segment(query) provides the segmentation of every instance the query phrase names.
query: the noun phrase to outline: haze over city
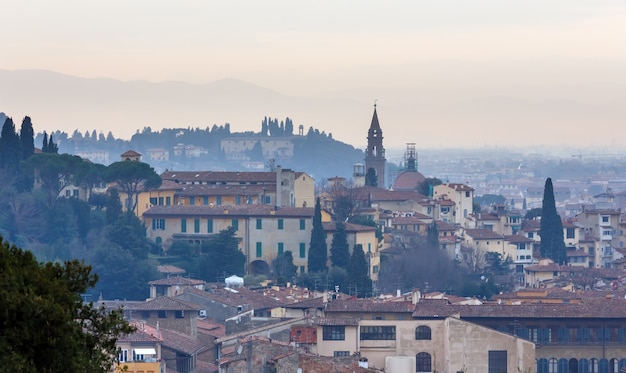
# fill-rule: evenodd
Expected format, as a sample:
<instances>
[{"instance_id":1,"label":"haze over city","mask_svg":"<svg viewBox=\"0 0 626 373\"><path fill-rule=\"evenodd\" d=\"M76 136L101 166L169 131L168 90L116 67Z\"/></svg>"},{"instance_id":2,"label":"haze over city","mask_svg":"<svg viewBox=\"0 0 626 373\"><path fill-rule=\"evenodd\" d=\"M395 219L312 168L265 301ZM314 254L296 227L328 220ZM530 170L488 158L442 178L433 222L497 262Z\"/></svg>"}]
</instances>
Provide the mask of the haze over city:
<instances>
[{"instance_id":1,"label":"haze over city","mask_svg":"<svg viewBox=\"0 0 626 373\"><path fill-rule=\"evenodd\" d=\"M573 1L506 3L496 1L450 2L331 2L297 3L281 1L223 3L192 1L183 2L113 1L49 3L41 0L32 2L9 2L3 6L6 17L0 25L2 56L0 60L0 110L18 122L26 115L32 116L36 131L112 131L116 137L128 138L140 128L205 127L228 122L234 132L258 131L263 117L292 118L296 124L333 133L334 138L362 148L366 142L362 130L368 126L376 99L387 148L401 148L409 141L420 147L538 146L543 145L579 147L620 145L613 140L626 137L626 106L621 102L626 95L626 5L618 1L591 2ZM602 128L602 135L590 135Z\"/></svg>"}]
</instances>

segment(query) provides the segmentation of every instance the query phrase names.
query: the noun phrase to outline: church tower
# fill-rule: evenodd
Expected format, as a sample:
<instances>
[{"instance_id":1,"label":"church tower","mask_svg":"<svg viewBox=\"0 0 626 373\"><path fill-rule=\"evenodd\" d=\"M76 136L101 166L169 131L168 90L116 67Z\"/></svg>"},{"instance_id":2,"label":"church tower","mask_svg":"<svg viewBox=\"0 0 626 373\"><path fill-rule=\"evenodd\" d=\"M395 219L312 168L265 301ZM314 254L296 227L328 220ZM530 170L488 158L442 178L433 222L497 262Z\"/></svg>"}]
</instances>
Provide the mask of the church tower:
<instances>
[{"instance_id":1,"label":"church tower","mask_svg":"<svg viewBox=\"0 0 626 373\"><path fill-rule=\"evenodd\" d=\"M374 111L372 121L369 129L367 138L368 142L365 158L365 167L366 171L365 184L374 187L371 176L373 173L376 177L376 186L382 188L386 188L385 179L385 168L386 164L385 153L382 142L383 138L377 115L376 104L374 104Z\"/></svg>"}]
</instances>

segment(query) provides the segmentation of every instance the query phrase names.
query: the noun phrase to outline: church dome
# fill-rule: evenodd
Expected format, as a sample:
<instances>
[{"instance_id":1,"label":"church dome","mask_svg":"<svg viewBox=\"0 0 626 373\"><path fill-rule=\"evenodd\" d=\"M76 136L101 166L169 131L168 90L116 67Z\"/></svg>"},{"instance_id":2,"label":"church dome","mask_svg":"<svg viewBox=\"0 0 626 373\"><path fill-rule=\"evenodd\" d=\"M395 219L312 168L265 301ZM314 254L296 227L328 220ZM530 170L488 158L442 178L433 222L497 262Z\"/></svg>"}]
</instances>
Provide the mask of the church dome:
<instances>
[{"instance_id":1,"label":"church dome","mask_svg":"<svg viewBox=\"0 0 626 373\"><path fill-rule=\"evenodd\" d=\"M417 188L425 179L424 175L416 171L410 170L406 170L399 175L395 180L393 187L394 190L416 190Z\"/></svg>"}]
</instances>

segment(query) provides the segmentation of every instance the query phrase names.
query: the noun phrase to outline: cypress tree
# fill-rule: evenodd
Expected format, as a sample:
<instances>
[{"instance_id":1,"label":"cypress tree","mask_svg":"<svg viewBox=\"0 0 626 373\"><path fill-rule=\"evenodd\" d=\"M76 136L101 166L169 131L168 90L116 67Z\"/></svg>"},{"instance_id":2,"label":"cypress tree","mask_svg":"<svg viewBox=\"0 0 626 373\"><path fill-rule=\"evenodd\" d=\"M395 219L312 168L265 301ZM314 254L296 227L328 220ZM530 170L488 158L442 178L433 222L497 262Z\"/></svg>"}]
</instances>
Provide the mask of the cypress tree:
<instances>
[{"instance_id":1,"label":"cypress tree","mask_svg":"<svg viewBox=\"0 0 626 373\"><path fill-rule=\"evenodd\" d=\"M26 159L30 157L30 156L34 154L34 132L30 116L27 116L23 119L20 131L20 138L22 145L22 152L23 154L22 159Z\"/></svg>"},{"instance_id":2,"label":"cypress tree","mask_svg":"<svg viewBox=\"0 0 626 373\"><path fill-rule=\"evenodd\" d=\"M313 224L310 243L308 259L308 272L324 272L328 269L326 264L328 257L326 241L326 234L324 231L321 219L321 205L319 197L316 200L315 211L313 219Z\"/></svg>"},{"instance_id":3,"label":"cypress tree","mask_svg":"<svg viewBox=\"0 0 626 373\"><path fill-rule=\"evenodd\" d=\"M539 234L541 238L541 256L545 258L551 258L555 263L562 264L567 263L566 251L563 232L563 227L561 219L557 212L555 202L552 180L548 178L545 183L541 214L540 229Z\"/></svg>"},{"instance_id":4,"label":"cypress tree","mask_svg":"<svg viewBox=\"0 0 626 373\"><path fill-rule=\"evenodd\" d=\"M434 248L435 249L439 248L439 236L436 221L433 220L432 224L428 226L427 231L427 243L430 248Z\"/></svg>"},{"instance_id":5,"label":"cypress tree","mask_svg":"<svg viewBox=\"0 0 626 373\"><path fill-rule=\"evenodd\" d=\"M377 177L376 172L373 168L369 168L366 173L365 178L365 184L366 186L377 187Z\"/></svg>"},{"instance_id":6,"label":"cypress tree","mask_svg":"<svg viewBox=\"0 0 626 373\"><path fill-rule=\"evenodd\" d=\"M46 132L44 130L44 133L42 145L42 153L48 153L48 136Z\"/></svg>"},{"instance_id":7,"label":"cypress tree","mask_svg":"<svg viewBox=\"0 0 626 373\"><path fill-rule=\"evenodd\" d=\"M332 239L330 251L331 253L331 260L333 267L338 267L343 268L347 270L349 265L350 258L349 247L347 240L347 236L345 228L345 224L342 222L336 222L336 229Z\"/></svg>"},{"instance_id":8,"label":"cypress tree","mask_svg":"<svg viewBox=\"0 0 626 373\"><path fill-rule=\"evenodd\" d=\"M369 270L368 263L361 244L357 244L353 249L352 254L350 257L348 270L349 286L354 287L357 297L362 298L371 295L372 291L372 282L369 276Z\"/></svg>"},{"instance_id":9,"label":"cypress tree","mask_svg":"<svg viewBox=\"0 0 626 373\"><path fill-rule=\"evenodd\" d=\"M6 118L0 134L0 167L11 174L16 174L19 170L19 163L22 159L21 143L18 134L16 133L15 126L11 118Z\"/></svg>"}]
</instances>

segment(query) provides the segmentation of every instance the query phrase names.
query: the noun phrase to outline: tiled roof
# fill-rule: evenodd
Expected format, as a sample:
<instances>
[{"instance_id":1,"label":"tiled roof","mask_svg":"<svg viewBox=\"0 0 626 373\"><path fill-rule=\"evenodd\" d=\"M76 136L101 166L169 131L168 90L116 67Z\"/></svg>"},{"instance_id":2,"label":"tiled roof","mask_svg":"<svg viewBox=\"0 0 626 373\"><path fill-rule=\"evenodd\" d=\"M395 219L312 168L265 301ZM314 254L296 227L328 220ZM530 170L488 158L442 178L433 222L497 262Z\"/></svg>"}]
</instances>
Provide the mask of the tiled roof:
<instances>
[{"instance_id":1,"label":"tiled roof","mask_svg":"<svg viewBox=\"0 0 626 373\"><path fill-rule=\"evenodd\" d=\"M170 286L177 285L198 285L205 284L205 281L177 276L167 278L151 281L150 280L149 285L166 285Z\"/></svg>"},{"instance_id":2,"label":"tiled roof","mask_svg":"<svg viewBox=\"0 0 626 373\"><path fill-rule=\"evenodd\" d=\"M161 342L161 338L151 334L145 330L141 330L141 324L135 325L137 329L136 331L130 334L123 335L118 338L118 342L145 342L143 343L152 342L156 343Z\"/></svg>"},{"instance_id":3,"label":"tiled roof","mask_svg":"<svg viewBox=\"0 0 626 373\"><path fill-rule=\"evenodd\" d=\"M243 287L242 288L232 289L216 289L212 291L203 291L198 289L192 288L185 289L185 292L190 292L195 295L199 295L207 299L232 307L236 307L240 305L248 305L248 309L265 309L278 307L282 305L284 301L273 297L269 294L263 294L263 292L256 292Z\"/></svg>"},{"instance_id":4,"label":"tiled roof","mask_svg":"<svg viewBox=\"0 0 626 373\"><path fill-rule=\"evenodd\" d=\"M276 191L276 185L211 185L203 184L183 185L177 184L179 187L176 194L179 196L191 196L214 195L230 196L245 195L260 195L264 193L272 193Z\"/></svg>"},{"instance_id":5,"label":"tiled roof","mask_svg":"<svg viewBox=\"0 0 626 373\"><path fill-rule=\"evenodd\" d=\"M466 184L456 183L446 183L445 185L455 190L456 191L474 191L474 188Z\"/></svg>"},{"instance_id":6,"label":"tiled roof","mask_svg":"<svg viewBox=\"0 0 626 373\"><path fill-rule=\"evenodd\" d=\"M346 232L365 232L376 231L377 228L375 227L356 224L345 222L345 228ZM323 227L324 231L328 232L332 232L336 231L336 222L327 222L323 223Z\"/></svg>"},{"instance_id":7,"label":"tiled roof","mask_svg":"<svg viewBox=\"0 0 626 373\"><path fill-rule=\"evenodd\" d=\"M178 311L176 310L191 311L197 311L201 309L198 305L175 298L163 296L145 302L137 304L132 307L133 310L143 311L158 310L171 310Z\"/></svg>"},{"instance_id":8,"label":"tiled roof","mask_svg":"<svg viewBox=\"0 0 626 373\"><path fill-rule=\"evenodd\" d=\"M534 232L539 231L540 227L540 221L531 219L529 220L523 220L521 229L526 232Z\"/></svg>"},{"instance_id":9,"label":"tiled roof","mask_svg":"<svg viewBox=\"0 0 626 373\"><path fill-rule=\"evenodd\" d=\"M581 303L548 304L542 303L513 305L499 304L467 305L453 305L446 302L429 300L421 300L416 306L412 317L419 318L438 318L455 315L460 315L461 318L567 318L575 319L584 318L626 318L626 299L600 299L587 299Z\"/></svg>"},{"instance_id":10,"label":"tiled roof","mask_svg":"<svg viewBox=\"0 0 626 373\"><path fill-rule=\"evenodd\" d=\"M566 252L566 256L569 257L587 257L590 255L582 250L569 250Z\"/></svg>"},{"instance_id":11,"label":"tiled roof","mask_svg":"<svg viewBox=\"0 0 626 373\"><path fill-rule=\"evenodd\" d=\"M505 236L505 239L511 243L527 243L534 242L533 240L524 236L517 234L519 235L509 235Z\"/></svg>"},{"instance_id":12,"label":"tiled roof","mask_svg":"<svg viewBox=\"0 0 626 373\"><path fill-rule=\"evenodd\" d=\"M321 317L314 320L317 325L324 326L359 326L359 318L345 318L325 317Z\"/></svg>"},{"instance_id":13,"label":"tiled roof","mask_svg":"<svg viewBox=\"0 0 626 373\"><path fill-rule=\"evenodd\" d=\"M448 223L440 220L437 220L436 223L437 230L441 232L442 231L456 231L457 229L457 227L453 224Z\"/></svg>"},{"instance_id":14,"label":"tiled roof","mask_svg":"<svg viewBox=\"0 0 626 373\"><path fill-rule=\"evenodd\" d=\"M351 299L347 300L333 300L328 303L326 309L326 313L339 312L359 312L380 313L384 312L389 313L408 312L412 312L414 306L411 301L384 302L367 299Z\"/></svg>"},{"instance_id":15,"label":"tiled roof","mask_svg":"<svg viewBox=\"0 0 626 373\"><path fill-rule=\"evenodd\" d=\"M133 150L129 150L121 154L121 157L134 157L141 156L141 154Z\"/></svg>"},{"instance_id":16,"label":"tiled roof","mask_svg":"<svg viewBox=\"0 0 626 373\"><path fill-rule=\"evenodd\" d=\"M205 349L205 345L201 342L190 337L170 330L161 328L160 331L163 339L162 346L172 349L176 351L181 352L187 355L192 355L196 354Z\"/></svg>"},{"instance_id":17,"label":"tiled roof","mask_svg":"<svg viewBox=\"0 0 626 373\"><path fill-rule=\"evenodd\" d=\"M276 210L273 206L265 205L231 205L227 206L223 205L216 206L192 205L194 206L182 205L177 205L173 206L153 206L142 214L147 217L158 216L218 216L249 217L253 216L260 217L265 216L269 217L273 216L278 217L300 217L304 218L313 217L314 213L314 208L295 207L281 207Z\"/></svg>"},{"instance_id":18,"label":"tiled roof","mask_svg":"<svg viewBox=\"0 0 626 373\"><path fill-rule=\"evenodd\" d=\"M284 308L295 309L313 309L311 308L322 309L325 305L324 299L325 298L321 297L314 298L305 300L300 300L296 302L293 302L283 305Z\"/></svg>"},{"instance_id":19,"label":"tiled roof","mask_svg":"<svg viewBox=\"0 0 626 373\"><path fill-rule=\"evenodd\" d=\"M413 225L428 224L422 219L414 216L410 216L408 217L397 217L393 218L391 224L394 225ZM429 217L428 217L428 219L433 219Z\"/></svg>"},{"instance_id":20,"label":"tiled roof","mask_svg":"<svg viewBox=\"0 0 626 373\"><path fill-rule=\"evenodd\" d=\"M465 230L465 234L473 238L474 239L502 239L505 237L491 230L487 229L483 229L479 228L476 229L467 229Z\"/></svg>"},{"instance_id":21,"label":"tiled roof","mask_svg":"<svg viewBox=\"0 0 626 373\"><path fill-rule=\"evenodd\" d=\"M197 182L201 181L206 182L251 182L272 183L276 183L276 172L244 172L212 171L167 171L161 174L161 178L164 180L173 180L179 182Z\"/></svg>"},{"instance_id":22,"label":"tiled roof","mask_svg":"<svg viewBox=\"0 0 626 373\"><path fill-rule=\"evenodd\" d=\"M393 189L398 190L415 190L425 179L424 175L416 171L412 170L407 170L398 175L393 184Z\"/></svg>"},{"instance_id":23,"label":"tiled roof","mask_svg":"<svg viewBox=\"0 0 626 373\"><path fill-rule=\"evenodd\" d=\"M360 200L370 200L374 202L379 201L409 201L407 200L420 201L426 199L426 197L416 191L397 191L378 188L366 187L355 188L356 194Z\"/></svg>"}]
</instances>

